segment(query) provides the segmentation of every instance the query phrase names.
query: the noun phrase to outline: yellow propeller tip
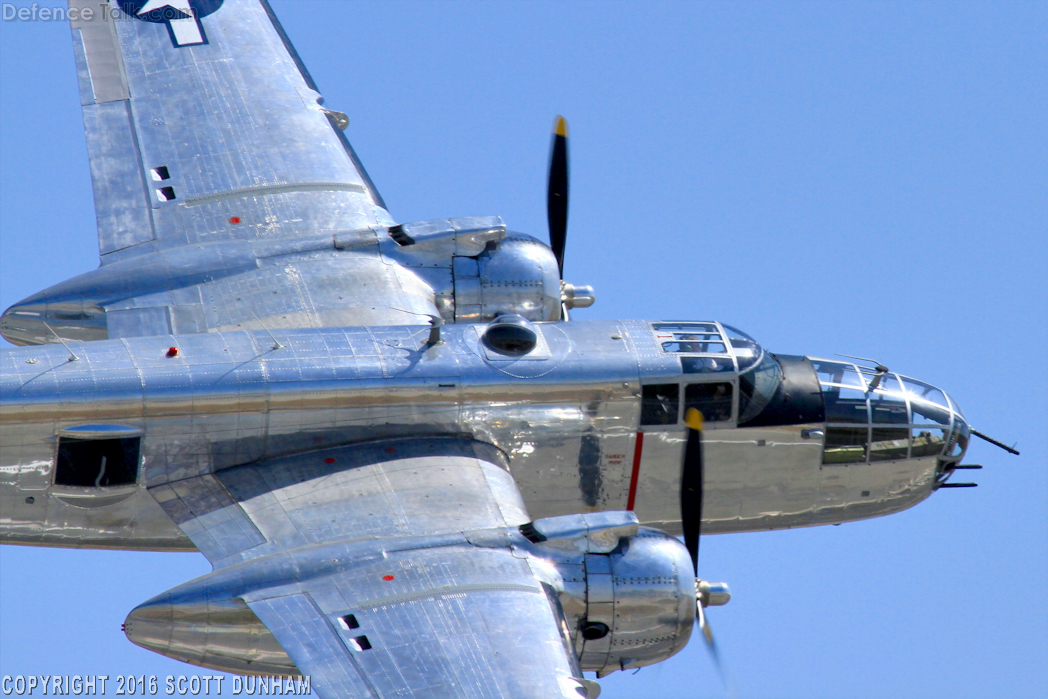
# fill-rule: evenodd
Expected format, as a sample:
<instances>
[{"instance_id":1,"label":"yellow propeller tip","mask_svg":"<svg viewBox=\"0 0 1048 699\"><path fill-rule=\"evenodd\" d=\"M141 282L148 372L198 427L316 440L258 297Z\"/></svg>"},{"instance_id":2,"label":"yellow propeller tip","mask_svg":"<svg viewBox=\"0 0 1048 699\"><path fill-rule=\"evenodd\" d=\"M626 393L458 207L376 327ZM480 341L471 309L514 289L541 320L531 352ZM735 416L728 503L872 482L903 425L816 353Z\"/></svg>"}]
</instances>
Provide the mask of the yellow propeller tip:
<instances>
[{"instance_id":1,"label":"yellow propeller tip","mask_svg":"<svg viewBox=\"0 0 1048 699\"><path fill-rule=\"evenodd\" d=\"M558 115L555 120L554 131L555 135L566 138L568 129L566 119L562 116Z\"/></svg>"},{"instance_id":2,"label":"yellow propeller tip","mask_svg":"<svg viewBox=\"0 0 1048 699\"><path fill-rule=\"evenodd\" d=\"M685 420L686 423L689 428L699 431L703 430L704 423L704 419L701 412L695 408L689 408L686 413Z\"/></svg>"}]
</instances>

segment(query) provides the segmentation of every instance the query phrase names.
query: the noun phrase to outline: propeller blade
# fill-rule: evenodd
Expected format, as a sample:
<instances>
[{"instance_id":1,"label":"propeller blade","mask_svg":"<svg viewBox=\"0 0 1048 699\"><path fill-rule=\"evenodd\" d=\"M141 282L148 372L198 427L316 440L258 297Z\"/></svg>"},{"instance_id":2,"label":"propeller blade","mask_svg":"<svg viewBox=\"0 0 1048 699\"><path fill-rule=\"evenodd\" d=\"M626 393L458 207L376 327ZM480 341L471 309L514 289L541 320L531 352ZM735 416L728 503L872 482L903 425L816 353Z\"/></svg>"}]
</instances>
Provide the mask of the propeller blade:
<instances>
[{"instance_id":1,"label":"propeller blade","mask_svg":"<svg viewBox=\"0 0 1048 699\"><path fill-rule=\"evenodd\" d=\"M689 407L684 420L689 428L683 463L681 489L681 515L684 543L691 556L696 577L698 577L699 542L703 504L703 482L704 478L702 436L704 419L700 411Z\"/></svg>"},{"instance_id":2,"label":"propeller blade","mask_svg":"<svg viewBox=\"0 0 1048 699\"><path fill-rule=\"evenodd\" d=\"M703 609L701 602L696 602L696 619L708 649L718 669L723 677L718 648L714 639L711 627L709 624Z\"/></svg>"},{"instance_id":3,"label":"propeller blade","mask_svg":"<svg viewBox=\"0 0 1048 699\"><path fill-rule=\"evenodd\" d=\"M681 496L681 516L684 542L691 556L697 584L696 613L696 622L719 674L726 687L730 686L729 679L721 662L719 650L703 607L703 601L717 605L725 604L731 598L726 585L719 583L711 584L698 579L698 558L704 494L704 469L702 440L704 421L702 413L694 408L688 408L685 417L688 433L682 473ZM718 600L711 592L722 598Z\"/></svg>"},{"instance_id":4,"label":"propeller blade","mask_svg":"<svg viewBox=\"0 0 1048 699\"><path fill-rule=\"evenodd\" d=\"M557 260L560 274L563 279L563 272L568 212L569 174L567 146L567 123L564 117L558 115L555 121L548 180L547 209L550 238L550 246Z\"/></svg>"}]
</instances>

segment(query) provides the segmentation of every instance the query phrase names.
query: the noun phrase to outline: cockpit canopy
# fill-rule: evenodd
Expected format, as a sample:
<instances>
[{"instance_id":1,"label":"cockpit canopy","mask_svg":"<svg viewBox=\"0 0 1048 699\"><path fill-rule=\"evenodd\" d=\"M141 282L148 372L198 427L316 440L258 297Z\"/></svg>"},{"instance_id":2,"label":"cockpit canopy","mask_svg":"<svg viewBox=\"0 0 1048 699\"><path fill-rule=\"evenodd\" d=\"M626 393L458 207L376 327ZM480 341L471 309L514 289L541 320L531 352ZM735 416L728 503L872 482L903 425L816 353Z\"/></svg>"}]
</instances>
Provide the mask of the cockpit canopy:
<instances>
[{"instance_id":1,"label":"cockpit canopy","mask_svg":"<svg viewBox=\"0 0 1048 699\"><path fill-rule=\"evenodd\" d=\"M670 322L652 323L653 331L663 351L679 355L682 374L739 373L739 406L738 423L744 424L760 413L773 397L782 377L782 370L778 362L753 337L734 327L715 322Z\"/></svg>"}]
</instances>

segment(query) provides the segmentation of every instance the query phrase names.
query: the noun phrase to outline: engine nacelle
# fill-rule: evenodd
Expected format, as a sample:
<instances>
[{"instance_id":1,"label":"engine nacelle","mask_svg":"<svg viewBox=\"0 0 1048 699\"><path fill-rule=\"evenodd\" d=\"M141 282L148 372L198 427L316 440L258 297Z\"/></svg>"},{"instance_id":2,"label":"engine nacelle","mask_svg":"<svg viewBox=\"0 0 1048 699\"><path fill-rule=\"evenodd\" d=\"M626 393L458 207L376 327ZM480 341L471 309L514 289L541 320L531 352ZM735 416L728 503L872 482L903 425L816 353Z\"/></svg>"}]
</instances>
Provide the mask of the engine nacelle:
<instances>
[{"instance_id":1,"label":"engine nacelle","mask_svg":"<svg viewBox=\"0 0 1048 699\"><path fill-rule=\"evenodd\" d=\"M484 322L503 314L516 314L532 321L560 320L561 314L561 286L556 260L549 248L535 238L519 233L507 233L506 237L492 244L476 257L455 256L453 268L456 322Z\"/></svg>"},{"instance_id":2,"label":"engine nacelle","mask_svg":"<svg viewBox=\"0 0 1048 699\"><path fill-rule=\"evenodd\" d=\"M565 632L574 647L582 669L596 671L600 677L616 670L641 667L663 661L683 649L691 636L698 593L689 554L680 541L655 529L640 528L633 512L604 512L541 519L509 532L511 544L532 561L535 574L557 592L566 625ZM195 665L243 675L299 675L296 666L271 633L226 581L220 584L208 582L219 573L213 573L163 593L132 610L125 622L125 634L133 643L166 656ZM705 592L710 601L720 591L709 589ZM232 578L236 588L242 579Z\"/></svg>"},{"instance_id":3,"label":"engine nacelle","mask_svg":"<svg viewBox=\"0 0 1048 699\"><path fill-rule=\"evenodd\" d=\"M657 530L639 527L633 512L603 512L542 519L525 526L522 531L536 546L538 554L551 564L551 584L558 590L561 603L582 669L596 671L600 677L616 670L642 667L667 659L684 648L690 638L694 622L697 590L691 560L687 549L675 538Z\"/></svg>"},{"instance_id":4,"label":"engine nacelle","mask_svg":"<svg viewBox=\"0 0 1048 699\"><path fill-rule=\"evenodd\" d=\"M500 217L463 217L401 224L385 229L392 244L384 244L383 255L414 272L430 286L434 293L434 304L446 323L484 323L504 314L515 314L533 322L562 320L562 308L583 308L592 305L595 298L592 288L562 283L556 258L548 245L529 235L507 231Z\"/></svg>"}]
</instances>

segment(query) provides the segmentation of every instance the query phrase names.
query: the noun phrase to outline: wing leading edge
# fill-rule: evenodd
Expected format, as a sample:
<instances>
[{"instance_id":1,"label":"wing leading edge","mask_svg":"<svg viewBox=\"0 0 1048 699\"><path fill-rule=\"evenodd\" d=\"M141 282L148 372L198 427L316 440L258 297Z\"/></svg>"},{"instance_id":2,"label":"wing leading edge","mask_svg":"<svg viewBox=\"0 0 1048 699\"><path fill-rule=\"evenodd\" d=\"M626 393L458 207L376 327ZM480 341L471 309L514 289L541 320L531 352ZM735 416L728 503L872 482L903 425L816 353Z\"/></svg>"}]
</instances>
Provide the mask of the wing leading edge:
<instances>
[{"instance_id":1,"label":"wing leading edge","mask_svg":"<svg viewBox=\"0 0 1048 699\"><path fill-rule=\"evenodd\" d=\"M240 672L261 673L295 666L323 696L570 697L597 696L595 684L582 679L555 595L527 555L514 545L518 526L530 521L502 453L491 446L453 437L390 441L311 452L154 487L149 491L214 565L216 571L147 602L128 615L127 636L140 645L188 662ZM269 653L253 657L232 640L237 636L212 627L210 634L188 621L201 605L209 606L212 626L225 609L235 610L244 631L244 602L286 651L285 659L259 639L259 629L241 636Z\"/></svg>"}]
</instances>

